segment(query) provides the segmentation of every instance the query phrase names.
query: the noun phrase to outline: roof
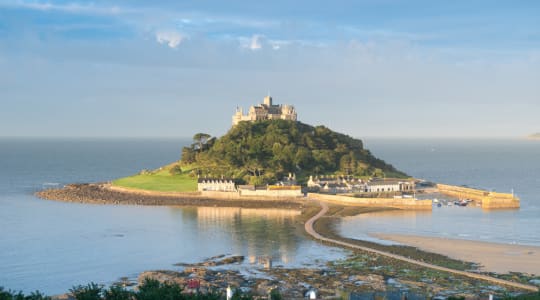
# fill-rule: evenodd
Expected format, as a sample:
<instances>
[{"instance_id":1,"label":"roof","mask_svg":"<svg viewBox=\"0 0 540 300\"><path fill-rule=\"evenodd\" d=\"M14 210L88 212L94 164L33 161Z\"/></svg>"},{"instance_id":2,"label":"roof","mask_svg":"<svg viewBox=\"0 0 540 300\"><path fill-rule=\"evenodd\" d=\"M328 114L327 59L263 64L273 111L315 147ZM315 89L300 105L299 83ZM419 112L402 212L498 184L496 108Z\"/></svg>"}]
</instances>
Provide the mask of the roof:
<instances>
[{"instance_id":1,"label":"roof","mask_svg":"<svg viewBox=\"0 0 540 300\"><path fill-rule=\"evenodd\" d=\"M214 181L215 182L223 182L227 183L231 181L234 183L235 181L234 179L228 178L209 178L199 177L198 179L198 183L202 183Z\"/></svg>"},{"instance_id":2,"label":"roof","mask_svg":"<svg viewBox=\"0 0 540 300\"><path fill-rule=\"evenodd\" d=\"M376 178L375 178L368 182L368 185L372 186L375 185L393 185L405 183L413 184L415 182L410 180L405 180L393 178L388 179Z\"/></svg>"}]
</instances>

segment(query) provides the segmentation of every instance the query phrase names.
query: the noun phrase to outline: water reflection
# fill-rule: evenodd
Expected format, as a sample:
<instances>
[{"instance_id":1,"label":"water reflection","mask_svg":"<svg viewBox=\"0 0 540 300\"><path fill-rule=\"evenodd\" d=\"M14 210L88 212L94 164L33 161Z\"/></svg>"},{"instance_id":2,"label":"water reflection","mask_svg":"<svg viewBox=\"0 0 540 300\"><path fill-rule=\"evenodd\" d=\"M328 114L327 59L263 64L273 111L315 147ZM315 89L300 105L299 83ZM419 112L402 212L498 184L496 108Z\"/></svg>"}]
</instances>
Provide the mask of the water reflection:
<instances>
[{"instance_id":1,"label":"water reflection","mask_svg":"<svg viewBox=\"0 0 540 300\"><path fill-rule=\"evenodd\" d=\"M270 257L275 263L288 264L296 261L295 257L302 241L295 233L295 220L301 213L300 211L283 209L258 209L205 207L175 208L171 209L172 214L180 214L186 223L196 226L198 235L203 234L209 235L214 238L213 242L231 244L233 253L246 255L248 263L256 263L258 257ZM214 234L217 228L226 235L221 235L226 241L218 241L219 234Z\"/></svg>"}]
</instances>

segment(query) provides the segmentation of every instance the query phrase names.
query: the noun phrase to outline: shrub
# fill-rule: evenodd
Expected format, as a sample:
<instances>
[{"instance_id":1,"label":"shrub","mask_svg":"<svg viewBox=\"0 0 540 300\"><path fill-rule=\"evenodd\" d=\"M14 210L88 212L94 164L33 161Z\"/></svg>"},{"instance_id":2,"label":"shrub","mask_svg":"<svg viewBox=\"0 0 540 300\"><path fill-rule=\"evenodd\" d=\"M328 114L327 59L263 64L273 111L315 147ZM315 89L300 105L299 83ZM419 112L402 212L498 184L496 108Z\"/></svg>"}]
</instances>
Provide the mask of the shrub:
<instances>
[{"instance_id":1,"label":"shrub","mask_svg":"<svg viewBox=\"0 0 540 300\"><path fill-rule=\"evenodd\" d=\"M12 291L5 291L2 286L1 288L0 286L0 300L51 300L51 297L46 296L42 294L38 291L32 292L30 295L26 296L21 292L16 293Z\"/></svg>"},{"instance_id":2,"label":"shrub","mask_svg":"<svg viewBox=\"0 0 540 300\"><path fill-rule=\"evenodd\" d=\"M152 300L156 299L171 300L182 300L186 299L182 293L183 289L179 285L175 283L162 283L154 279L146 278L141 286L139 286L139 291L135 295L135 299L140 300Z\"/></svg>"},{"instance_id":3,"label":"shrub","mask_svg":"<svg viewBox=\"0 0 540 300\"><path fill-rule=\"evenodd\" d=\"M180 166L177 163L176 165L172 167L169 171L170 174L173 175L180 175L182 174L182 170Z\"/></svg>"},{"instance_id":4,"label":"shrub","mask_svg":"<svg viewBox=\"0 0 540 300\"><path fill-rule=\"evenodd\" d=\"M133 298L133 292L129 291L122 287L115 285L114 285L109 288L109 290L104 291L104 300L129 300Z\"/></svg>"},{"instance_id":5,"label":"shrub","mask_svg":"<svg viewBox=\"0 0 540 300\"><path fill-rule=\"evenodd\" d=\"M30 295L25 297L24 299L27 300L51 300L52 298L41 293L42 292L36 291L34 293L33 291Z\"/></svg>"},{"instance_id":6,"label":"shrub","mask_svg":"<svg viewBox=\"0 0 540 300\"><path fill-rule=\"evenodd\" d=\"M271 290L270 295L270 299L273 300L283 300L283 297L280 292L278 288Z\"/></svg>"},{"instance_id":7,"label":"shrub","mask_svg":"<svg viewBox=\"0 0 540 300\"><path fill-rule=\"evenodd\" d=\"M98 284L92 282L92 283L88 284L84 286L83 285L75 286L71 289L70 290L71 294L75 297L76 300L101 300L102 298L103 290Z\"/></svg>"}]
</instances>

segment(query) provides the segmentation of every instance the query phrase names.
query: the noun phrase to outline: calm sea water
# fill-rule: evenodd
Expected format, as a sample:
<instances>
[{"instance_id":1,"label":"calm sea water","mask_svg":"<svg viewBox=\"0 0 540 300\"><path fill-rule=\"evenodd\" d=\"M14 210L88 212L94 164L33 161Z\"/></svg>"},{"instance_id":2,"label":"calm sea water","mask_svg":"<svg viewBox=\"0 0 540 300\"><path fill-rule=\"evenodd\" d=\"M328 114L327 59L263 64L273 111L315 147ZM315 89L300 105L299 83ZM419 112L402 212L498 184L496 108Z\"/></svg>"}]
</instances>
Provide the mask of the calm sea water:
<instances>
[{"instance_id":1,"label":"calm sea water","mask_svg":"<svg viewBox=\"0 0 540 300\"><path fill-rule=\"evenodd\" d=\"M475 187L509 193L513 190L521 199L521 208L517 210L483 210L477 207L434 207L432 212L399 212L377 213L347 218L340 224L341 233L346 236L360 238L368 238L370 233L382 232L456 238L516 244L523 244L540 246L540 141L510 139L488 140L458 139L416 139L412 140L386 139L367 139L364 144L377 156L383 158L398 168L417 178L422 178L438 182Z\"/></svg>"},{"instance_id":2,"label":"calm sea water","mask_svg":"<svg viewBox=\"0 0 540 300\"><path fill-rule=\"evenodd\" d=\"M39 200L32 193L51 184L104 181L154 168L178 159L181 146L189 142L180 140L137 140L87 139L83 140L41 139L0 139L0 286L28 292L37 289L49 294L62 293L74 285L95 282L108 284L124 276L135 278L140 271L156 269L175 269L174 263L199 261L219 254L242 254L251 259L264 255L271 256L275 263L289 266L308 265L343 257L346 252L307 240L293 224L297 216L295 212L280 210L255 210L204 208L184 208L88 205ZM347 236L366 237L369 232L392 232L455 237L514 243L540 245L540 143L532 141L506 140L392 140L366 139L366 145L373 153L416 177L454 184L462 184L508 192L513 188L521 198L522 209L489 212L476 208L447 207L435 208L432 213L410 212L366 215L349 218L341 223L341 231ZM240 268L248 272L251 266L249 258Z\"/></svg>"},{"instance_id":3,"label":"calm sea water","mask_svg":"<svg viewBox=\"0 0 540 300\"><path fill-rule=\"evenodd\" d=\"M103 181L136 173L142 169L152 169L178 159L180 150L187 141L177 140L122 140L0 139L0 286L28 292L38 289L48 294L64 293L74 285L92 282L109 284L123 276L134 278L142 271L160 269L177 269L172 265L179 262L197 262L209 257L224 254L241 254L248 258L239 269L249 273L251 264L257 256L272 256L275 265L297 266L302 265L316 265L328 260L345 257L346 251L321 245L305 238L293 224L298 212L283 210L261 210L229 208L183 208L95 205L76 204L42 200L32 196L35 191L54 184Z\"/></svg>"}]
</instances>

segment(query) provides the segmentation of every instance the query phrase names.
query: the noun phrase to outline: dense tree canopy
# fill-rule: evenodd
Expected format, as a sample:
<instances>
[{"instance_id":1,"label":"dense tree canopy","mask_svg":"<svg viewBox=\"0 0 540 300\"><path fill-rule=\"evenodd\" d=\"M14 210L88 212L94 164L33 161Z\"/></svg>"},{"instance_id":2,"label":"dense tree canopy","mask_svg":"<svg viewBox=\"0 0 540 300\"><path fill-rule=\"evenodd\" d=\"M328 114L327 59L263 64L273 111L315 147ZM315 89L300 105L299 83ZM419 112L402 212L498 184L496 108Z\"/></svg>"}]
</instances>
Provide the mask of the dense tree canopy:
<instances>
[{"instance_id":1,"label":"dense tree canopy","mask_svg":"<svg viewBox=\"0 0 540 300\"><path fill-rule=\"evenodd\" d=\"M281 120L268 120L253 122L242 122L231 128L227 134L216 140L208 147L196 149L183 148L182 163L196 163L199 167L198 171L201 175L230 177L254 184L271 183L280 179L288 173L294 173L305 179L309 175L343 174L361 176L394 176L402 177L407 176L383 161L374 157L369 151L363 148L362 141L343 134L334 132L323 126L314 127L300 122Z\"/></svg>"}]
</instances>

